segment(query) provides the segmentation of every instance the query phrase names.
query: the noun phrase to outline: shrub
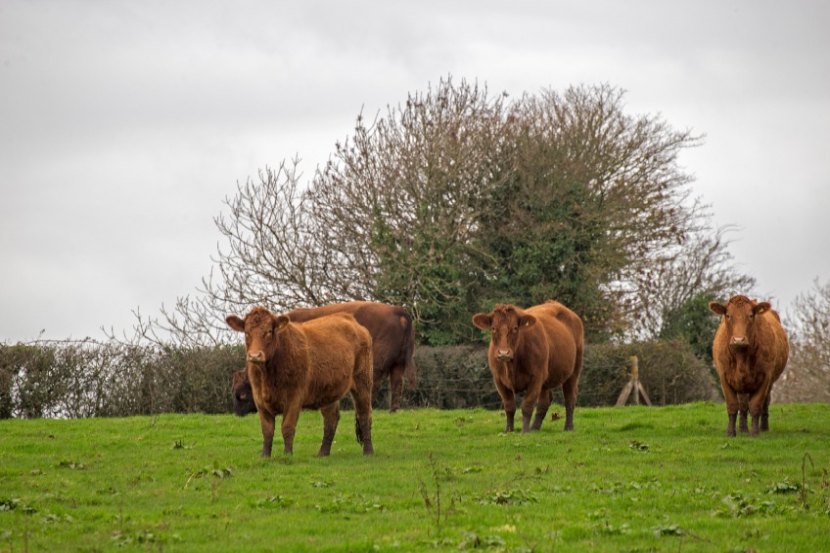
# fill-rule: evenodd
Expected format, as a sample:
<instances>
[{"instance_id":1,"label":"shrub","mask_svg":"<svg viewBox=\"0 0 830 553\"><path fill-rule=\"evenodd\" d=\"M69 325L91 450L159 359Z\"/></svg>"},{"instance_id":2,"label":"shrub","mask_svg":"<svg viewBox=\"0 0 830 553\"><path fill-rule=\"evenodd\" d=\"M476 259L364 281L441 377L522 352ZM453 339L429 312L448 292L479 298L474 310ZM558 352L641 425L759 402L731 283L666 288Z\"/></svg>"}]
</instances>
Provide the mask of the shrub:
<instances>
[{"instance_id":1,"label":"shrub","mask_svg":"<svg viewBox=\"0 0 830 553\"><path fill-rule=\"evenodd\" d=\"M223 413L231 410L230 382L232 373L244 364L244 351L242 345L209 347L138 346L111 341L104 343L88 340L79 342L41 342L30 344L0 345L0 416L8 418L123 416L169 412ZM704 364L696 358L685 340L673 340L626 344L591 345L587 347L578 400L582 406L613 405L629 377L629 359L633 354L639 356L640 378L654 404L669 404L717 398L717 391ZM486 361L486 345L418 347L414 358L418 369L418 386L404 391L404 407L432 407L446 409L477 407L500 409L501 405ZM388 385L384 382L374 404L384 409L388 403ZM555 400L561 402L561 393L557 392Z\"/></svg>"}]
</instances>

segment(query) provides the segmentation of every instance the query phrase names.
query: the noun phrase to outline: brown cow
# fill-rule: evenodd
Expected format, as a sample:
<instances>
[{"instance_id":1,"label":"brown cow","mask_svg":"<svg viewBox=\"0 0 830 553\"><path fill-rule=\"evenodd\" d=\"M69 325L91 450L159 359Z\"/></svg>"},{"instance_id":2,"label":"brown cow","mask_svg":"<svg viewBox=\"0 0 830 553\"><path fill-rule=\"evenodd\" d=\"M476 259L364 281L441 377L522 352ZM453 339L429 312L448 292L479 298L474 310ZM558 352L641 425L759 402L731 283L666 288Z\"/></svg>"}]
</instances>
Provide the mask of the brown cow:
<instances>
[{"instance_id":1,"label":"brown cow","mask_svg":"<svg viewBox=\"0 0 830 553\"><path fill-rule=\"evenodd\" d=\"M714 301L709 303L710 310L722 317L713 342L713 360L720 379L726 403L729 420L727 430L727 436L736 436L736 419L739 409L741 415L740 428L743 433L747 431L747 410L752 414L751 435L756 436L759 432L759 418L761 431L768 431L769 403L772 386L782 373L788 360L789 348L786 334L780 322L780 318L768 302L757 302L742 295L735 295L724 305Z\"/></svg>"},{"instance_id":2,"label":"brown cow","mask_svg":"<svg viewBox=\"0 0 830 553\"><path fill-rule=\"evenodd\" d=\"M371 435L372 350L371 334L350 315L342 313L324 317L303 323L293 323L284 315L276 316L263 307L255 307L243 319L235 315L227 315L226 322L234 330L245 333L247 358L246 369L256 407L259 413L263 437L262 457L270 457L277 413L283 415L281 430L286 454L292 454L295 430L300 411L304 408L321 410L324 420L324 434L318 456L328 456L339 419L339 402L347 392L351 392L356 412L356 434L365 454L373 454Z\"/></svg>"},{"instance_id":3,"label":"brown cow","mask_svg":"<svg viewBox=\"0 0 830 553\"><path fill-rule=\"evenodd\" d=\"M284 314L293 322L303 322L323 316L341 312L352 314L358 322L371 333L373 341L373 379L374 383L373 396L376 396L383 381L388 377L390 382L390 412L395 412L400 408L404 376L406 375L410 387L414 387L416 370L413 358L415 339L411 316L401 307L380 303L356 301L326 305L322 307L295 309ZM250 385L246 379L234 380L233 393L236 414L243 415L249 412L252 403L241 398L251 396Z\"/></svg>"},{"instance_id":4,"label":"brown cow","mask_svg":"<svg viewBox=\"0 0 830 553\"><path fill-rule=\"evenodd\" d=\"M510 304L498 304L490 314L480 313L473 316L473 324L480 329L491 329L491 340L488 352L488 361L495 385L502 400L507 419L506 432L513 432L516 405L515 393L524 393L521 405L522 417L522 431L539 430L552 400L552 390L561 385L565 400L566 413L565 430L573 430L573 416L583 358L584 339L582 321L574 312L558 302L549 301L525 310ZM536 404L536 417L531 427L529 422Z\"/></svg>"}]
</instances>

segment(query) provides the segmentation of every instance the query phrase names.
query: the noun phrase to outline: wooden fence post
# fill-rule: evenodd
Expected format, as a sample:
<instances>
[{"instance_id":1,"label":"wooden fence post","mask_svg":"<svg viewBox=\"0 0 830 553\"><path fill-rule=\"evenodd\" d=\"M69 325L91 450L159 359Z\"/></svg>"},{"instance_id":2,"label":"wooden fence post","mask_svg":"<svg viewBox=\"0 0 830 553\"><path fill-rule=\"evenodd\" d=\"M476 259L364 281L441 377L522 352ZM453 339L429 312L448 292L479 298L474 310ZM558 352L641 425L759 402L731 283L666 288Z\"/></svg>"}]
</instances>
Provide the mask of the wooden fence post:
<instances>
[{"instance_id":1,"label":"wooden fence post","mask_svg":"<svg viewBox=\"0 0 830 553\"><path fill-rule=\"evenodd\" d=\"M639 376L638 359L636 355L630 357L631 371L630 381L624 387L616 402L616 406L624 406L633 390L634 393L634 401L636 405L640 405L640 394L648 406L652 405L643 385L639 380Z\"/></svg>"}]
</instances>

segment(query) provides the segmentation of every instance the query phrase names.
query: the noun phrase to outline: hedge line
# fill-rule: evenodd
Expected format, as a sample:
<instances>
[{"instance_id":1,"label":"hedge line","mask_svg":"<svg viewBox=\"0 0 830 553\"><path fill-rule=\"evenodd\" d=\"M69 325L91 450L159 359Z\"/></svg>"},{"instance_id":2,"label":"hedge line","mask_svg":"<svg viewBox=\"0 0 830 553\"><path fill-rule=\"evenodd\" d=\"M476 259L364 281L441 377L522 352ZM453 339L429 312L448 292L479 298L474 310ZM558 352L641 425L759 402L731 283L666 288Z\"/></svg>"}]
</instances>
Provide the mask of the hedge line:
<instances>
[{"instance_id":1,"label":"hedge line","mask_svg":"<svg viewBox=\"0 0 830 553\"><path fill-rule=\"evenodd\" d=\"M128 416L173 412L227 413L231 411L230 375L244 364L244 350L241 345L209 348L141 347L112 342L77 342L43 342L31 344L0 345L0 418ZM608 344L587 346L578 402L582 406L613 405L629 376L629 359L632 354L639 357L640 377L654 404L671 404L720 397L707 368L683 341L656 341L621 345ZM501 406L490 376L484 346L449 346L417 348L418 384L414 389L405 389L403 407L463 408L481 406L495 409ZM385 382L376 400L376 406L386 408L388 388Z\"/></svg>"}]
</instances>

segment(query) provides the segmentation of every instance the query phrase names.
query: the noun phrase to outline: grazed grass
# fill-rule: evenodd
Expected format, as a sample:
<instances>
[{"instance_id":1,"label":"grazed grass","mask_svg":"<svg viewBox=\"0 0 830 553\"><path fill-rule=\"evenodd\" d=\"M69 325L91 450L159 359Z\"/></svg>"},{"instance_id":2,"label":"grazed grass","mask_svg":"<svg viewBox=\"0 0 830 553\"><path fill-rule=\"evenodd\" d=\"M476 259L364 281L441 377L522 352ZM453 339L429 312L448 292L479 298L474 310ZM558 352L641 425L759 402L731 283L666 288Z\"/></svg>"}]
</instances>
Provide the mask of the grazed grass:
<instances>
[{"instance_id":1,"label":"grazed grass","mask_svg":"<svg viewBox=\"0 0 830 553\"><path fill-rule=\"evenodd\" d=\"M504 434L502 413L482 410L448 411L423 410L374 414L375 457L364 458L352 432L352 413L345 413L330 458L315 458L323 428L318 413L306 412L300 418L294 456L259 460L260 434L256 417L172 415L123 419L0 421L0 551L394 551L479 549L497 551L830 551L830 405L774 405L771 409L771 431L757 439L724 437L726 418L723 406L700 403L675 407L577 408L574 433L562 432L562 421L547 421L539 434Z\"/></svg>"}]
</instances>

